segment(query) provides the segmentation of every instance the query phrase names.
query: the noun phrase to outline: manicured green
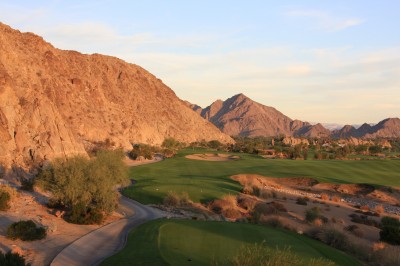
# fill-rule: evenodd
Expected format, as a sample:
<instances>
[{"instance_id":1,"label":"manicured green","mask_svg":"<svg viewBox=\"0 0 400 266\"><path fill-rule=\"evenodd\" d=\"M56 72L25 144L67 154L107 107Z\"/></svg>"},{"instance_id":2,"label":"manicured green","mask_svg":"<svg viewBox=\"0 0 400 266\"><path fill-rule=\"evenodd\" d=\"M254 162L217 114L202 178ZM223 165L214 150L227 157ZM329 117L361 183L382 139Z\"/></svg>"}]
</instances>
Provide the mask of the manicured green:
<instances>
[{"instance_id":1,"label":"manicured green","mask_svg":"<svg viewBox=\"0 0 400 266\"><path fill-rule=\"evenodd\" d=\"M221 162L191 160L183 157L187 154L213 152L213 151L185 149L179 152L176 157L157 163L130 168L130 176L138 182L134 186L125 190L125 195L146 204L151 203L160 203L167 192L172 191L179 193L188 192L192 200L206 202L226 194L237 194L242 187L230 178L231 175L249 173L272 177L312 177L322 182L337 183L365 183L377 186L383 185L394 186L400 186L400 160L291 160L286 159L280 160L267 160L255 155L243 154L235 154L241 156L240 160Z\"/></svg>"},{"instance_id":2,"label":"manicured green","mask_svg":"<svg viewBox=\"0 0 400 266\"><path fill-rule=\"evenodd\" d=\"M127 245L122 251L104 261L102 265L208 265L213 262L223 263L234 256L241 246L264 242L268 246L273 248L277 247L281 248L288 247L304 259L321 258L328 259L339 265L361 265L356 259L349 256L322 243L298 234L286 230L241 223L195 221L189 220L164 220L151 221L139 227L130 232Z\"/></svg>"}]
</instances>

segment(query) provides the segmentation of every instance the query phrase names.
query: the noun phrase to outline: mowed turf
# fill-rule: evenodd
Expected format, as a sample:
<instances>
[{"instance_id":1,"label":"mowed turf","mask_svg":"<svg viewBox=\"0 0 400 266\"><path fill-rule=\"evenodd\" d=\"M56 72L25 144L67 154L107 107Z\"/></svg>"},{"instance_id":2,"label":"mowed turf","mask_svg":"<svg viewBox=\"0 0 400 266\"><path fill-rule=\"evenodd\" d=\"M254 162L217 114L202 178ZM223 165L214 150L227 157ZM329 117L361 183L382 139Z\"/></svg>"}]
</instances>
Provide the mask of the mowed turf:
<instances>
[{"instance_id":1,"label":"mowed turf","mask_svg":"<svg viewBox=\"0 0 400 266\"><path fill-rule=\"evenodd\" d=\"M179 152L176 157L156 163L131 168L131 177L138 182L134 186L124 190L125 195L145 204L162 202L166 193L170 191L179 193L188 192L192 200L198 202L205 202L229 194L237 194L242 187L236 182L229 178L233 174L258 174L270 177L308 177L317 179L321 182L336 183L364 183L376 186L384 185L391 186L400 186L400 160L363 160L359 161L351 160L267 160L254 155L244 154L238 154L242 159L231 161L201 161L184 158L187 154L211 152L204 150L195 150L187 149Z\"/></svg>"},{"instance_id":2,"label":"mowed turf","mask_svg":"<svg viewBox=\"0 0 400 266\"><path fill-rule=\"evenodd\" d=\"M240 247L257 243L263 243L272 248L282 248L290 247L291 251L296 253L303 259L321 258L330 260L339 265L361 265L356 259L317 241L289 231L249 224L222 222L211 222L184 220L156 220L143 225L130 232L126 247L120 252L104 261L101 265L209 265L213 262L223 263L234 256Z\"/></svg>"}]
</instances>

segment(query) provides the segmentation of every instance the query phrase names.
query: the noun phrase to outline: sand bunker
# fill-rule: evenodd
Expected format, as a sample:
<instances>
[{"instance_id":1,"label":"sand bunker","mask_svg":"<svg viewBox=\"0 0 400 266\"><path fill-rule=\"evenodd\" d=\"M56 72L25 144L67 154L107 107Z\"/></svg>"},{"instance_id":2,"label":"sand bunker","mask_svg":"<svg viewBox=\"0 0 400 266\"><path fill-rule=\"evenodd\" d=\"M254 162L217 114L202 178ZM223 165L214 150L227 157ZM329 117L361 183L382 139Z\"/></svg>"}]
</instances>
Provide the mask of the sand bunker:
<instances>
[{"instance_id":1,"label":"sand bunker","mask_svg":"<svg viewBox=\"0 0 400 266\"><path fill-rule=\"evenodd\" d=\"M215 161L228 161L240 159L240 157L238 156L227 154L215 154L208 153L204 154L194 154L185 156L185 158L196 160Z\"/></svg>"}]
</instances>

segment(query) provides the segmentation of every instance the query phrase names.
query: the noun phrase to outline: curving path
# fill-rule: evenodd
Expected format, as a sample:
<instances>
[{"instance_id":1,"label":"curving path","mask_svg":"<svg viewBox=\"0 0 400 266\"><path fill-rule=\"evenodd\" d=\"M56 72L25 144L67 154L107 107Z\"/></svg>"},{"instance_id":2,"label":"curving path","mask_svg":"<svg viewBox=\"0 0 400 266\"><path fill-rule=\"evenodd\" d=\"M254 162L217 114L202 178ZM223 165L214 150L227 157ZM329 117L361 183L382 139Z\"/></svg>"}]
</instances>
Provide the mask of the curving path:
<instances>
[{"instance_id":1,"label":"curving path","mask_svg":"<svg viewBox=\"0 0 400 266\"><path fill-rule=\"evenodd\" d=\"M165 215L162 211L146 206L125 197L121 197L120 205L121 204L123 208L134 210L135 214L131 217L119 220L93 231L77 240L68 246L57 255L52 262L50 266L63 266L67 265L72 266L81 266L97 265L106 258L114 254L123 248L126 242L127 236L131 229L148 221L164 217Z\"/></svg>"},{"instance_id":2,"label":"curving path","mask_svg":"<svg viewBox=\"0 0 400 266\"><path fill-rule=\"evenodd\" d=\"M144 205L123 196L120 197L120 209L125 213L134 213L133 215L104 226L83 236L62 250L53 260L50 265L53 266L87 266L98 265L106 258L114 254L123 248L126 243L128 234L132 228L136 227L146 222L166 216L166 214L160 210ZM160 161L159 159L152 162Z\"/></svg>"}]
</instances>

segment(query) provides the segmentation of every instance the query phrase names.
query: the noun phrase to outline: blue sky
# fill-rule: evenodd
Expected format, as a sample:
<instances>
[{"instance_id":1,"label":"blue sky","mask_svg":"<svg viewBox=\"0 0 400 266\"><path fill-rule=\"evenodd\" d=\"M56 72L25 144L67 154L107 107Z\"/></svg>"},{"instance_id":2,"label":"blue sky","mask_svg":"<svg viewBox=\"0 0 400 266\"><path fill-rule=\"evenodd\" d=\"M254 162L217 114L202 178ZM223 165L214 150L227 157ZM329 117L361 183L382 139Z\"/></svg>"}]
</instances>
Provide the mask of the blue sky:
<instances>
[{"instance_id":1,"label":"blue sky","mask_svg":"<svg viewBox=\"0 0 400 266\"><path fill-rule=\"evenodd\" d=\"M205 107L218 98L223 100L241 92L258 102L276 108L291 118L309 121L347 123L378 122L386 117L400 117L400 34L398 30L400 23L400 1L370 1L366 0L340 1L319 0L315 1L187 1L104 1L15 1L0 1L0 21L22 31L30 31L42 36L57 48L75 50L85 53L99 53L116 56L128 62L140 65L163 80L181 98Z\"/></svg>"}]
</instances>

